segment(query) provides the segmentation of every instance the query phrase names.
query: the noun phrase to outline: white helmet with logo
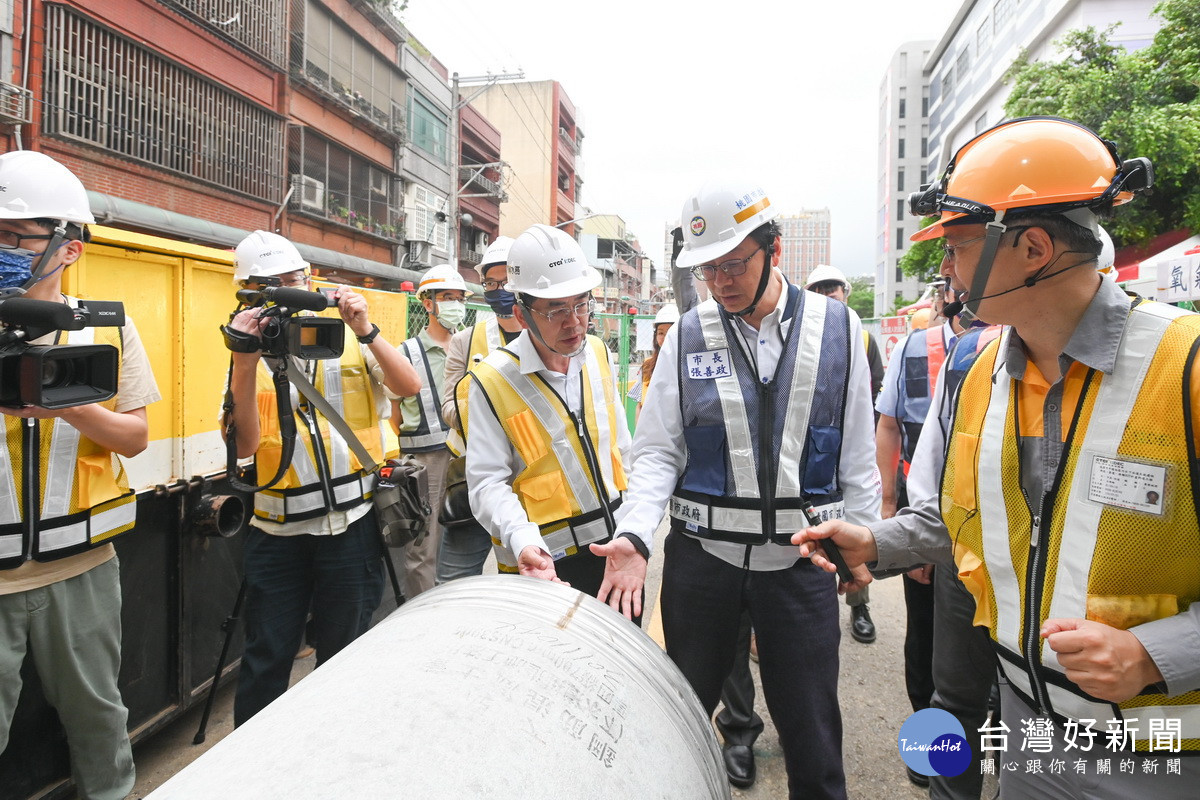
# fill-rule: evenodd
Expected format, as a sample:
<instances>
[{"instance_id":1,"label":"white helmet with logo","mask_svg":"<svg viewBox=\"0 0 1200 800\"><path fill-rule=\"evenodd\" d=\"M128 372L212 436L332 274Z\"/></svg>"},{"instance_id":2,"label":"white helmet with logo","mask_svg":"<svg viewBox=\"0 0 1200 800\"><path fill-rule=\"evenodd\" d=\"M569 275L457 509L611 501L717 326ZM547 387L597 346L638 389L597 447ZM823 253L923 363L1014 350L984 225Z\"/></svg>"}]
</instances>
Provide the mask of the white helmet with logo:
<instances>
[{"instance_id":1,"label":"white helmet with logo","mask_svg":"<svg viewBox=\"0 0 1200 800\"><path fill-rule=\"evenodd\" d=\"M602 282L598 271L587 263L585 255L576 240L559 229L536 223L514 240L508 253L508 281L504 290L545 298L569 298L594 289Z\"/></svg>"},{"instance_id":2,"label":"white helmet with logo","mask_svg":"<svg viewBox=\"0 0 1200 800\"><path fill-rule=\"evenodd\" d=\"M844 274L838 269L832 266L823 264L817 266L810 274L807 282L805 288L810 289L817 284L830 281L835 281L839 282L844 286L846 299L848 299L851 293L851 285Z\"/></svg>"},{"instance_id":3,"label":"white helmet with logo","mask_svg":"<svg viewBox=\"0 0 1200 800\"><path fill-rule=\"evenodd\" d=\"M674 303L669 303L662 306L655 315L652 325L656 327L661 324L673 324L679 321L680 315L678 308Z\"/></svg>"},{"instance_id":4,"label":"white helmet with logo","mask_svg":"<svg viewBox=\"0 0 1200 800\"><path fill-rule=\"evenodd\" d=\"M431 267L422 277L418 286L418 295L428 293L432 294L441 290L452 290L463 291L467 297L472 294L468 288L461 274L451 264L441 264Z\"/></svg>"},{"instance_id":5,"label":"white helmet with logo","mask_svg":"<svg viewBox=\"0 0 1200 800\"><path fill-rule=\"evenodd\" d=\"M676 267L687 268L713 260L728 253L738 246L752 231L776 218L779 214L763 189L754 183L708 183L685 202L681 215L681 225L684 241L683 247L676 261Z\"/></svg>"},{"instance_id":6,"label":"white helmet with logo","mask_svg":"<svg viewBox=\"0 0 1200 800\"><path fill-rule=\"evenodd\" d=\"M489 244L484 253L479 268L481 274L486 271L489 267L499 264L507 264L509 250L514 240L510 237L506 236L499 236Z\"/></svg>"},{"instance_id":7,"label":"white helmet with logo","mask_svg":"<svg viewBox=\"0 0 1200 800\"><path fill-rule=\"evenodd\" d=\"M79 179L66 167L54 159L40 152L18 150L0 155L0 219L52 219L82 225L95 223L85 188Z\"/></svg>"},{"instance_id":8,"label":"white helmet with logo","mask_svg":"<svg viewBox=\"0 0 1200 800\"><path fill-rule=\"evenodd\" d=\"M284 237L272 232L256 230L241 241L235 251L235 263L234 282L239 284L252 278L274 276L308 268L309 264L302 257L294 244Z\"/></svg>"}]
</instances>

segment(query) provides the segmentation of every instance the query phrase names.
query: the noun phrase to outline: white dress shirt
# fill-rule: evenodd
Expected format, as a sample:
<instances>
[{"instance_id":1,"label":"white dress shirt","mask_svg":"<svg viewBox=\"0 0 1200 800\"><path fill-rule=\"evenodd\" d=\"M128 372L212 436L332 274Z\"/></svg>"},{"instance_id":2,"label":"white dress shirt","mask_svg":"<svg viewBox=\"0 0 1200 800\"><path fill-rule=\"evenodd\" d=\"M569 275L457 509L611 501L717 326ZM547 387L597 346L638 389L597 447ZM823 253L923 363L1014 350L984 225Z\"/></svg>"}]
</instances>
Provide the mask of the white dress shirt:
<instances>
[{"instance_id":1,"label":"white dress shirt","mask_svg":"<svg viewBox=\"0 0 1200 800\"><path fill-rule=\"evenodd\" d=\"M666 505L687 463L679 395L678 358L678 324L670 328L662 347L645 398L634 441L634 462L624 503L617 513L617 532L635 534L652 550L653 535L665 512ZM880 518L881 487L876 466L873 418L869 370L864 348L853 344L863 341L861 323L857 315L850 310L850 366L838 477L844 496L846 520L860 524ZM792 320L782 320L789 290L786 280L776 305L763 320L758 330L739 319L737 324L745 351L757 368L760 379L770 380L775 372ZM700 538L704 550L728 563L760 571L790 568L800 557L795 546L772 543L752 546ZM804 302L823 302L826 298L809 292Z\"/></svg>"},{"instance_id":2,"label":"white dress shirt","mask_svg":"<svg viewBox=\"0 0 1200 800\"><path fill-rule=\"evenodd\" d=\"M517 557L525 547L532 545L544 549L538 525L531 522L511 486L514 479L526 466L511 442L478 383L473 380L468 390L469 426L467 441L466 475L471 507L478 521ZM586 352L571 358L566 375L547 368L536 349L528 331L523 331L519 337L504 347L518 355L522 375L539 374L574 413L581 412L581 375ZM613 373L615 406L608 411L617 418L617 443L628 475L631 440L624 408L617 390Z\"/></svg>"}]
</instances>

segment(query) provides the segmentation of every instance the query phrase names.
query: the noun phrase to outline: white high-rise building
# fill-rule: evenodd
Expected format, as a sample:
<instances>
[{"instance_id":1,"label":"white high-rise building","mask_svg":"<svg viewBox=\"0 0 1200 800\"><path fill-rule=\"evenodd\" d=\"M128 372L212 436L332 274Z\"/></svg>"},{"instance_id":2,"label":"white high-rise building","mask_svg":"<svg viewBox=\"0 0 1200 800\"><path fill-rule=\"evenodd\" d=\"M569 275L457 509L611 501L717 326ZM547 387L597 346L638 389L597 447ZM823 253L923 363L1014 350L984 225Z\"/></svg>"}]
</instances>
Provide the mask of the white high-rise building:
<instances>
[{"instance_id":1,"label":"white high-rise building","mask_svg":"<svg viewBox=\"0 0 1200 800\"><path fill-rule=\"evenodd\" d=\"M875 252L875 315L880 316L890 311L898 298L917 299L923 288L916 280L901 274L898 262L909 246L908 237L919 228L919 220L909 215L906 198L926 180L925 167L927 156L929 121L929 85L922 69L935 42L929 41L912 41L902 45L895 51L880 86L877 201L878 231Z\"/></svg>"}]
</instances>

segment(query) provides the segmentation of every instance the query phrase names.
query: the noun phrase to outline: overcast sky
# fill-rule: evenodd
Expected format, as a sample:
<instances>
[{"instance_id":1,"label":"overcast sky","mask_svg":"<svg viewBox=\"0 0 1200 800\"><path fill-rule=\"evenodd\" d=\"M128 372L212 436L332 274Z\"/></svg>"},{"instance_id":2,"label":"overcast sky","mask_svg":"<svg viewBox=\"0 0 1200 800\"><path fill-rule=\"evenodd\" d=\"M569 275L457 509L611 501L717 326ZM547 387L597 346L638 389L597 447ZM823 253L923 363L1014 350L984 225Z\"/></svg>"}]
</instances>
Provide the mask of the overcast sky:
<instances>
[{"instance_id":1,"label":"overcast sky","mask_svg":"<svg viewBox=\"0 0 1200 800\"><path fill-rule=\"evenodd\" d=\"M402 17L413 33L452 71L464 76L524 70L527 80L558 79L575 105L585 137L582 152L583 204L596 213L619 213L639 238L644 250L661 266L664 225L675 224L687 195L710 177L743 175L762 184L781 213L828 206L832 213L832 262L850 275L873 273L875 239L879 86L891 57L900 43L920 39L939 40L963 0L928 0L910 4L893 0L686 2L654 0L610 0L590 3L535 0L412 0Z\"/></svg>"}]
</instances>

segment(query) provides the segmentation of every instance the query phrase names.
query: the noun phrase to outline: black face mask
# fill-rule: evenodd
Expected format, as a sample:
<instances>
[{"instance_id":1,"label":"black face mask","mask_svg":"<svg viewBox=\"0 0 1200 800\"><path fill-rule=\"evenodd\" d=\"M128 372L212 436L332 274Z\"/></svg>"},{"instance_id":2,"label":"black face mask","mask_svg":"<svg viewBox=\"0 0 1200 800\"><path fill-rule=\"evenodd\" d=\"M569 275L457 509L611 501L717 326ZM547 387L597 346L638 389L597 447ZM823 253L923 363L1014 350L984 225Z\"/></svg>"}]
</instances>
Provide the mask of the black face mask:
<instances>
[{"instance_id":1,"label":"black face mask","mask_svg":"<svg viewBox=\"0 0 1200 800\"><path fill-rule=\"evenodd\" d=\"M513 310L516 300L516 295L512 292L501 289L485 291L483 296L485 300L494 312L501 317L509 317L513 316Z\"/></svg>"}]
</instances>

